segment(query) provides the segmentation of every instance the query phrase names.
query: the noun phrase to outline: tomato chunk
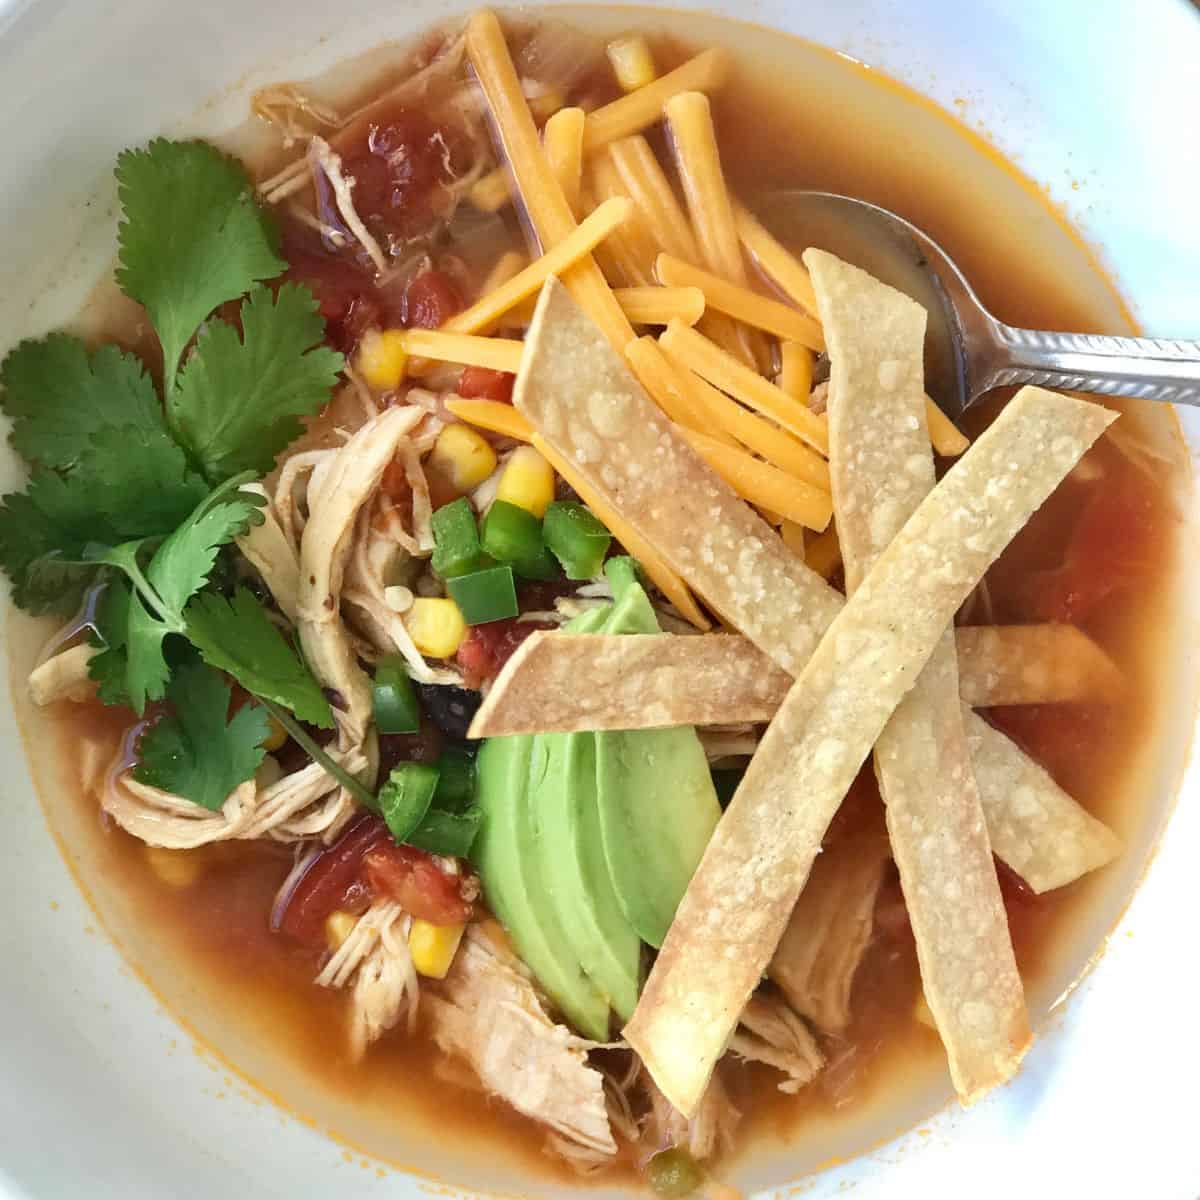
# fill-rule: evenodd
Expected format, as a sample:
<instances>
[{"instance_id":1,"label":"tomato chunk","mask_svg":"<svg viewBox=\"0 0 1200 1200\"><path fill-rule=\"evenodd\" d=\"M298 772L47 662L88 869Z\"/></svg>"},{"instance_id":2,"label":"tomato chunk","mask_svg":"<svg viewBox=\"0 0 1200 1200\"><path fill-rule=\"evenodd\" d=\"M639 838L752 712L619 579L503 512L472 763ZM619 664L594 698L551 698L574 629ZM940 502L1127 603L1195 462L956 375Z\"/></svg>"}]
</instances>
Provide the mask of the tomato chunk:
<instances>
[{"instance_id":1,"label":"tomato chunk","mask_svg":"<svg viewBox=\"0 0 1200 1200\"><path fill-rule=\"evenodd\" d=\"M468 366L462 372L458 386L458 394L465 398L481 398L503 403L511 404L515 376L511 373L475 366Z\"/></svg>"},{"instance_id":2,"label":"tomato chunk","mask_svg":"<svg viewBox=\"0 0 1200 1200\"><path fill-rule=\"evenodd\" d=\"M324 922L336 910L362 911L370 900L361 878L364 857L371 848L389 838L387 828L379 818L365 813L348 828L334 844L315 858L296 885L286 906L273 927L299 943L312 946L324 945Z\"/></svg>"},{"instance_id":3,"label":"tomato chunk","mask_svg":"<svg viewBox=\"0 0 1200 1200\"><path fill-rule=\"evenodd\" d=\"M369 274L351 260L324 251L308 232L285 224L282 241L282 254L289 264L284 279L308 286L317 300L320 313L326 323L328 340L344 352L350 352L367 329L384 324L379 295Z\"/></svg>"},{"instance_id":4,"label":"tomato chunk","mask_svg":"<svg viewBox=\"0 0 1200 1200\"><path fill-rule=\"evenodd\" d=\"M464 673L464 682L467 687L477 689L496 675L520 645L537 630L553 628L549 623L533 621L524 622L509 618L471 627L458 650L456 660Z\"/></svg>"},{"instance_id":5,"label":"tomato chunk","mask_svg":"<svg viewBox=\"0 0 1200 1200\"><path fill-rule=\"evenodd\" d=\"M343 156L343 172L354 179L354 202L359 215L372 230L386 238L413 239L427 232L437 220L450 195L445 186L454 178L453 152L457 140L451 130L439 128L427 116L412 110L399 110L387 122L370 125L359 145L350 147Z\"/></svg>"},{"instance_id":6,"label":"tomato chunk","mask_svg":"<svg viewBox=\"0 0 1200 1200\"><path fill-rule=\"evenodd\" d=\"M450 873L442 869L431 854L413 847L386 842L375 846L369 850L364 859L365 874L374 896L392 899L413 916L437 925L463 924L471 917L472 903L468 897L473 890L473 877Z\"/></svg>"},{"instance_id":7,"label":"tomato chunk","mask_svg":"<svg viewBox=\"0 0 1200 1200\"><path fill-rule=\"evenodd\" d=\"M452 279L442 271L430 269L415 276L405 287L402 308L402 318L404 326L428 329L436 329L464 308L462 296Z\"/></svg>"}]
</instances>

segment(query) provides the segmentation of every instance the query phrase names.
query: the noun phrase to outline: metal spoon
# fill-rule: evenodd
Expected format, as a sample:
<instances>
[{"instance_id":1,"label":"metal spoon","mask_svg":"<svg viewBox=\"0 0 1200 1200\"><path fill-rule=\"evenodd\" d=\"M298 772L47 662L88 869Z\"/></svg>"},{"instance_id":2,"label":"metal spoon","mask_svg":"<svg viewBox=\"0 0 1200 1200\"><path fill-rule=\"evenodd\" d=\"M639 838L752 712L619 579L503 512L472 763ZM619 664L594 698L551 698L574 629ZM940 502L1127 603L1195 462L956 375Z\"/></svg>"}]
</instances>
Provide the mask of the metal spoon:
<instances>
[{"instance_id":1,"label":"metal spoon","mask_svg":"<svg viewBox=\"0 0 1200 1200\"><path fill-rule=\"evenodd\" d=\"M1139 338L1017 329L998 320L986 310L955 263L933 239L893 212L858 199L822 192L788 191L772 193L760 210L766 224L789 246L818 246L850 261L922 303L929 312L926 358L926 389L954 420L990 389L1005 385L1032 383L1071 390L1200 406L1200 341Z\"/></svg>"}]
</instances>

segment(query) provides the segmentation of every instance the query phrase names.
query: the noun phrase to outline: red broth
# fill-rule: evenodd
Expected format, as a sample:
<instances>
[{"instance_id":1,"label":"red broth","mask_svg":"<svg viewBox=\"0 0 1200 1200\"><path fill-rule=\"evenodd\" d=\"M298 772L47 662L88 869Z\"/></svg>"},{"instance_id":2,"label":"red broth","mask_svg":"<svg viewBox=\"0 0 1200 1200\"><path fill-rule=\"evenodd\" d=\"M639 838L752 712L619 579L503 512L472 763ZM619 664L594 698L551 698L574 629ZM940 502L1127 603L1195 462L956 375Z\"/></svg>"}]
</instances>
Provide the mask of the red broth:
<instances>
[{"instance_id":1,"label":"red broth","mask_svg":"<svg viewBox=\"0 0 1200 1200\"><path fill-rule=\"evenodd\" d=\"M403 1155L401 1125L455 1132L478 1153L514 1156L534 1171L576 1178L541 1153L542 1130L444 1075L428 1040L395 1030L356 1065L348 1061L344 1028L345 997L313 987L321 953L271 933L267 922L273 895L291 866L291 850L267 844L222 844L165 860L116 828L101 825L94 791L45 787L48 818L119 932L123 948L173 1003L185 981L219 1004L220 1018L180 1000L182 1009L220 1050L256 1042L256 1077L283 1078L270 1064L287 1062L287 1078L304 1080L301 1108L315 1097L334 1097L335 1130L385 1157ZM714 102L726 173L734 190L748 202L775 188L802 186L849 192L895 208L931 232L959 259L987 304L1005 320L1048 328L1114 329L1125 317L1093 263L1031 187L951 120L890 83L814 47L711 18L688 18L699 44L661 31L668 20L656 13L648 22L659 67L665 70L710 41L727 41L737 53L737 71ZM1177 490L1185 475L1174 426L1154 413L1142 433L1163 461L1146 462L1103 440L989 572L987 594L968 615L972 621L1075 620L1121 662L1131 685L1116 704L1009 708L988 714L1084 805L1128 836L1146 820L1154 799L1137 789L1136 757L1157 734L1163 643L1143 636L1160 621L1176 574ZM740 1146L781 1138L796 1143L796 1167L810 1167L825 1157L805 1134L860 1113L898 1105L909 1080L938 1072L942 1052L937 1037L912 1017L920 980L897 880L891 877L878 902L875 939L855 982L853 1023L843 1040L826 1046L830 1065L814 1084L796 1097L781 1096L766 1069L722 1066L742 1115ZM296 276L314 282L335 340L348 348L364 328L381 319L421 325L472 299L486 265L451 240L440 245L428 277L417 276L398 296L370 296L363 273L325 258L305 233L292 229L285 244ZM1091 879L1039 898L1003 867L1001 881L1019 963L1028 985L1035 986L1072 932L1074 916L1102 893ZM113 753L129 717L94 705L64 705L30 718L27 728L56 738L64 762L86 741ZM828 834L832 840L882 823L881 803L868 771ZM609 30L640 25L635 11L591 11L586 19ZM382 220L401 220L390 210L394 191L376 172L367 175ZM427 139L429 123L408 110L392 114L393 128ZM439 165L422 157L410 194L420 192ZM519 246L520 230L510 215L494 234ZM970 423L977 433L1005 398L996 396ZM613 88L598 75L586 82L597 100L610 98ZM496 380L483 380L477 393L501 398ZM613 1177L631 1179L634 1165L623 1160ZM788 132L787 136L757 137L764 127Z\"/></svg>"}]
</instances>

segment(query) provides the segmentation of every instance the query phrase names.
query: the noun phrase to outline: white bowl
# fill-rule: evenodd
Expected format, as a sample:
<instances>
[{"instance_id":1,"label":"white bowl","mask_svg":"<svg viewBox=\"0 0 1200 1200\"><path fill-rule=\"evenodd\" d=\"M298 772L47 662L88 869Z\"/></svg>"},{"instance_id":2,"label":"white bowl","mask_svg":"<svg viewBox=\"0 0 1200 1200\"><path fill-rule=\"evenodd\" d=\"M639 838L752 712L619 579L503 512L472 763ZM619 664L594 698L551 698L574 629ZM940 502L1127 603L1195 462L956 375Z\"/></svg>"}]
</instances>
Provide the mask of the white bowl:
<instances>
[{"instance_id":1,"label":"white bowl","mask_svg":"<svg viewBox=\"0 0 1200 1200\"><path fill-rule=\"evenodd\" d=\"M158 1004L102 933L60 856L33 792L19 737L10 719L0 733L7 782L0 859L0 1022L6 1031L0 1065L0 1197L163 1197L458 1194L346 1150L320 1131L338 1122L337 1105L313 1106L314 1124L288 1116L201 1047ZM964 115L1047 189L1100 251L1146 328L1165 335L1196 336L1200 230L1194 211L1200 175L1193 125L1200 19L1184 0L1056 0L1053 5L982 0L845 0L836 6L811 0L722 1L711 8L801 34L873 64ZM402 38L447 15L447 6L422 1L341 0L336 12L314 0L209 0L203 5L130 0L116 7L82 0L0 0L0 343L43 330L69 316L112 256L114 219L108 171L118 150L158 132L218 132L242 119L248 92L265 81L300 77L384 39ZM1190 772L1163 847L1098 965L1043 1030L1018 1081L966 1114L949 1109L913 1133L799 1187L806 1195L829 1195L851 1185L861 1197L970 1192L974 1195L1194 1196L1197 1186L1190 1084L1200 1067L1193 1012L1200 976L1191 947L1200 883L1190 855L1200 833L1196 772ZM1161 763L1153 819L1119 868L1119 890L1128 895L1151 857L1191 731L1197 645L1191 620L1172 664L1177 713ZM417 1170L480 1189L533 1191L503 1163L474 1160L423 1129L404 1151ZM257 1062L253 1039L243 1034L222 1041L238 1063L290 1093L287 1069ZM786 1151L766 1146L742 1182L774 1188L788 1177ZM1121 910L1116 896L1082 937L1094 946ZM138 919L118 906L103 915L118 927ZM15 479L16 464L5 450L4 484Z\"/></svg>"}]
</instances>

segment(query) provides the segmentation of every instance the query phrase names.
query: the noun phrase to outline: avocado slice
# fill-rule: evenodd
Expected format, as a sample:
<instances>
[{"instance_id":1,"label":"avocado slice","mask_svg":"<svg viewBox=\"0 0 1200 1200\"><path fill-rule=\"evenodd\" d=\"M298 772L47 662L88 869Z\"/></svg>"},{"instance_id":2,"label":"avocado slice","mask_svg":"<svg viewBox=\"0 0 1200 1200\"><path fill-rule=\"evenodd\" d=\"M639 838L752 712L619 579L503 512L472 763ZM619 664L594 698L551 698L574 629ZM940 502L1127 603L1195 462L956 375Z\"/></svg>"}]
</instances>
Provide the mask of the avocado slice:
<instances>
[{"instance_id":1,"label":"avocado slice","mask_svg":"<svg viewBox=\"0 0 1200 1200\"><path fill-rule=\"evenodd\" d=\"M477 801L482 817L473 852L488 905L511 935L516 951L554 1002L581 1033L598 1041L608 1039L609 1003L584 972L568 938L543 878L537 835L531 821L530 792L545 776L546 754L533 735L487 739L480 749L477 761Z\"/></svg>"},{"instance_id":2,"label":"avocado slice","mask_svg":"<svg viewBox=\"0 0 1200 1200\"><path fill-rule=\"evenodd\" d=\"M596 794L595 735L589 732L537 735L537 741L544 745L547 764L545 774L530 794L531 818L535 825L543 875L549 886L549 900L559 914L585 971L623 1021L630 1017L637 1002L641 980L641 942L624 915L612 885L603 848ZM594 633L604 626L610 609L606 607L583 614L564 627L571 633Z\"/></svg>"},{"instance_id":3,"label":"avocado slice","mask_svg":"<svg viewBox=\"0 0 1200 1200\"><path fill-rule=\"evenodd\" d=\"M704 750L693 727L661 729L596 733L596 755L598 807L604 852L613 886L624 915L643 940L660 948L682 897L722 814ZM660 632L657 619L642 586L634 582L624 586L603 631L610 634L647 634Z\"/></svg>"}]
</instances>

